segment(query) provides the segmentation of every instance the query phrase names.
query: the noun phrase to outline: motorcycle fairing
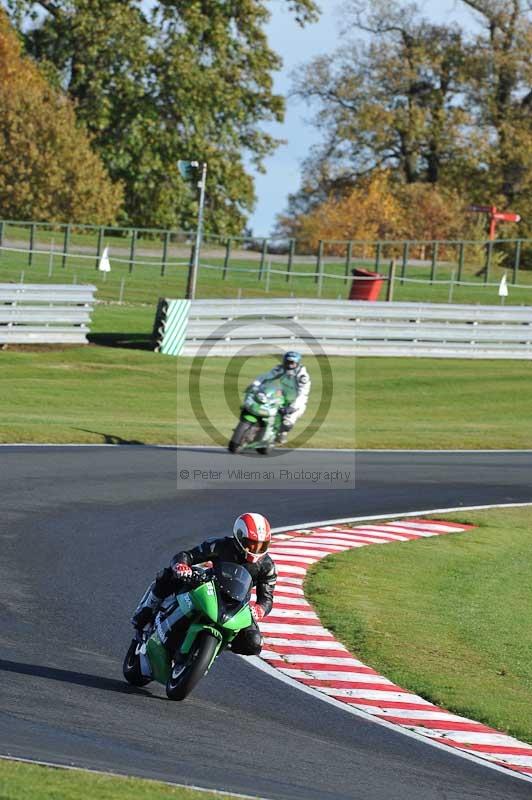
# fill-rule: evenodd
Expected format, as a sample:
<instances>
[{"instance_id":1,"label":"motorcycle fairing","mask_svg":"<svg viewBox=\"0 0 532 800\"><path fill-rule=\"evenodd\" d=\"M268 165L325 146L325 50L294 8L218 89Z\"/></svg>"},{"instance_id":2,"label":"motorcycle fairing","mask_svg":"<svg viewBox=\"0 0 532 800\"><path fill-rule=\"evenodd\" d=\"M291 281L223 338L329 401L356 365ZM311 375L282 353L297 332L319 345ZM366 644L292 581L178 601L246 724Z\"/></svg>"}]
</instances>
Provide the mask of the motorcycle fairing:
<instances>
[{"instance_id":1,"label":"motorcycle fairing","mask_svg":"<svg viewBox=\"0 0 532 800\"><path fill-rule=\"evenodd\" d=\"M226 614L221 621L223 625L224 629L236 633L244 628L249 627L253 622L253 618L249 606L242 608L235 614L229 617Z\"/></svg>"},{"instance_id":2,"label":"motorcycle fairing","mask_svg":"<svg viewBox=\"0 0 532 800\"><path fill-rule=\"evenodd\" d=\"M160 641L165 645L171 633L184 618L192 616L195 612L194 605L188 592L183 594L175 595L166 601L166 609L164 606L155 618L155 625Z\"/></svg>"},{"instance_id":3,"label":"motorcycle fairing","mask_svg":"<svg viewBox=\"0 0 532 800\"><path fill-rule=\"evenodd\" d=\"M180 648L180 653L185 656L189 653L196 638L201 632L207 631L218 639L218 646L214 653L208 668L209 669L218 654L223 643L223 638L222 634L218 629L199 623L193 623L190 626L183 642Z\"/></svg>"},{"instance_id":4,"label":"motorcycle fairing","mask_svg":"<svg viewBox=\"0 0 532 800\"><path fill-rule=\"evenodd\" d=\"M206 615L212 622L217 622L219 614L219 607L217 593L214 585L212 581L208 581L190 592L189 596L194 608Z\"/></svg>"},{"instance_id":5,"label":"motorcycle fairing","mask_svg":"<svg viewBox=\"0 0 532 800\"><path fill-rule=\"evenodd\" d=\"M146 652L150 663L153 679L161 683L166 684L171 672L171 661L167 651L160 639L157 631L154 631L146 643Z\"/></svg>"}]
</instances>

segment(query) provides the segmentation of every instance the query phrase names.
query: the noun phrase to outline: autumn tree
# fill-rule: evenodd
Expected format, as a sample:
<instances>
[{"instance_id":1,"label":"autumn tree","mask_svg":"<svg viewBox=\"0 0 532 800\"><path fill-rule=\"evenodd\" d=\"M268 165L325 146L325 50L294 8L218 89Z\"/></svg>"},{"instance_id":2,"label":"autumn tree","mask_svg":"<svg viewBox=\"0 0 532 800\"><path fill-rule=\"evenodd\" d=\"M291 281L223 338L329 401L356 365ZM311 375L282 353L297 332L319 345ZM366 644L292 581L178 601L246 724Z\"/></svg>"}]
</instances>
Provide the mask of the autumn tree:
<instances>
[{"instance_id":1,"label":"autumn tree","mask_svg":"<svg viewBox=\"0 0 532 800\"><path fill-rule=\"evenodd\" d=\"M414 183L412 184L396 184L392 189L401 209L401 224L394 233L396 238L420 241L449 240L467 237L477 220L466 213L467 201L465 197L460 195L456 190L427 183Z\"/></svg>"},{"instance_id":2,"label":"autumn tree","mask_svg":"<svg viewBox=\"0 0 532 800\"><path fill-rule=\"evenodd\" d=\"M352 26L371 35L369 41L351 41L351 34L336 53L315 59L295 74L295 95L318 108L314 121L324 137L324 141L306 162L306 173L319 174L328 182L328 189L342 190L358 178L376 169L393 169L406 184L421 181L437 184L461 157L459 131L470 122L470 116L460 101L464 48L459 28L435 25L420 17L416 6L402 7L396 3L373 2L367 13L354 3L348 6Z\"/></svg>"},{"instance_id":3,"label":"autumn tree","mask_svg":"<svg viewBox=\"0 0 532 800\"><path fill-rule=\"evenodd\" d=\"M390 190L390 174L382 170L360 180L356 187L342 197L332 195L313 209L309 213L286 219L284 231L298 240L299 247L310 250L316 250L319 240L373 240L393 235L401 224L401 206Z\"/></svg>"},{"instance_id":4,"label":"autumn tree","mask_svg":"<svg viewBox=\"0 0 532 800\"><path fill-rule=\"evenodd\" d=\"M532 43L531 10L524 0L460 0L475 13L477 32L463 32L454 25L436 25L423 18L418 5L395 2L346 0L343 43L337 53L316 59L296 73L294 92L315 109L314 123L322 134L322 142L305 161L301 188L289 198L288 218L304 215L331 196L343 197L359 184L361 178L383 168L391 170L396 183L415 186L413 199L422 198L424 206L431 195L417 188L420 183L439 188L433 198L455 190L464 201L496 204L504 208L513 205L523 218L518 235L532 235ZM456 226L449 223L449 237Z\"/></svg>"},{"instance_id":5,"label":"autumn tree","mask_svg":"<svg viewBox=\"0 0 532 800\"><path fill-rule=\"evenodd\" d=\"M320 240L335 242L354 241L403 240L429 241L456 238L466 235L472 220L466 216L464 199L455 191L438 187L427 183L401 183L394 179L392 171L379 170L359 179L351 190L340 196L333 194L306 213L279 218L283 233L297 239L301 249L315 251ZM332 244L328 246L328 253L342 254L345 250L344 244Z\"/></svg>"},{"instance_id":6,"label":"autumn tree","mask_svg":"<svg viewBox=\"0 0 532 800\"><path fill-rule=\"evenodd\" d=\"M130 224L157 226L193 226L195 218L195 199L179 175L177 162L180 158L206 160L209 166L206 225L211 232L240 233L256 198L248 163L261 167L264 157L273 151L277 142L260 128L263 122L283 120L284 99L273 91L272 73L281 66L279 58L269 47L265 32L269 14L266 0L188 0L162 0L145 5L138 0L4 0L24 37L27 48L54 76L76 102L78 116L85 122L112 177L125 184L125 219ZM316 18L317 10L314 0L283 0L302 25Z\"/></svg>"},{"instance_id":7,"label":"autumn tree","mask_svg":"<svg viewBox=\"0 0 532 800\"><path fill-rule=\"evenodd\" d=\"M532 190L532 22L530 5L522 0L461 0L472 10L482 30L474 38L474 57L471 61L467 90L469 99L476 112L476 122L482 133L483 189L504 205L518 203L523 211L532 212L530 197Z\"/></svg>"},{"instance_id":8,"label":"autumn tree","mask_svg":"<svg viewBox=\"0 0 532 800\"><path fill-rule=\"evenodd\" d=\"M67 99L62 92L50 86L33 61L22 55L20 43L4 12L0 8L0 153L0 213L3 218L69 221L111 224L118 215L122 200L121 186L113 185L98 155L92 150L90 139L83 127L77 122L72 102Z\"/></svg>"}]
</instances>

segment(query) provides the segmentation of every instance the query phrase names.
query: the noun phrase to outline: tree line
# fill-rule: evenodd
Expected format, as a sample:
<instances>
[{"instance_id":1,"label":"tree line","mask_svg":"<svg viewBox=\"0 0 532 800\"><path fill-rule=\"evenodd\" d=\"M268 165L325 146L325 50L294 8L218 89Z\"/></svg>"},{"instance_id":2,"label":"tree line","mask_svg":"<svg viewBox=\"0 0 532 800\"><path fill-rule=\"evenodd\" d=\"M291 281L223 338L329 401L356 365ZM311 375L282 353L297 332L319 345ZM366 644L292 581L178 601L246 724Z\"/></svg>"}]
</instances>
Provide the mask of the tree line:
<instances>
[{"instance_id":1,"label":"tree line","mask_svg":"<svg viewBox=\"0 0 532 800\"><path fill-rule=\"evenodd\" d=\"M483 222L466 211L468 204L491 204L521 213L521 225L499 229L510 236L532 237L532 28L530 4L524 0L458 0L458 5L472 12L472 31L465 31L457 23L437 24L424 17L417 3L406 4L392 0L347 0L344 7L344 30L338 51L316 58L296 71L293 93L314 110L313 124L320 130L321 142L304 160L301 188L289 197L288 210L278 218L278 232L314 245L316 237L338 239L391 238L447 238L482 235Z\"/></svg>"},{"instance_id":2,"label":"tree line","mask_svg":"<svg viewBox=\"0 0 532 800\"><path fill-rule=\"evenodd\" d=\"M178 172L178 159L206 160L209 165L206 224L211 233L242 234L256 198L249 163L260 169L279 143L261 127L265 122L283 120L285 99L273 91L273 74L281 62L267 41L268 0L151 0L0 0L0 217L153 227L195 227L196 195ZM392 0L345 0L340 48L301 67L295 75L293 93L313 108L322 143L304 157L301 188L289 197L287 211L278 219L277 232L313 246L320 239L479 237L483 222L464 211L470 203L492 204L521 213L520 228L500 228L502 234L532 236L532 26L529 0L456 0L473 15L474 27L466 32L457 23L437 24L424 16L417 4ZM281 0L301 25L317 20L319 11L315 0Z\"/></svg>"},{"instance_id":3,"label":"tree line","mask_svg":"<svg viewBox=\"0 0 532 800\"><path fill-rule=\"evenodd\" d=\"M206 225L212 233L240 234L256 199L248 162L261 169L264 160L275 148L278 142L261 128L264 122L283 120L285 99L273 91L273 72L280 68L280 59L268 44L265 28L269 18L268 0L163 0L144 3L137 0L4 0L0 13L0 211L2 217L72 221L151 227L194 227L196 198L178 171L178 159L208 161L209 169ZM301 25L316 19L318 10L314 0L281 0Z\"/></svg>"}]
</instances>

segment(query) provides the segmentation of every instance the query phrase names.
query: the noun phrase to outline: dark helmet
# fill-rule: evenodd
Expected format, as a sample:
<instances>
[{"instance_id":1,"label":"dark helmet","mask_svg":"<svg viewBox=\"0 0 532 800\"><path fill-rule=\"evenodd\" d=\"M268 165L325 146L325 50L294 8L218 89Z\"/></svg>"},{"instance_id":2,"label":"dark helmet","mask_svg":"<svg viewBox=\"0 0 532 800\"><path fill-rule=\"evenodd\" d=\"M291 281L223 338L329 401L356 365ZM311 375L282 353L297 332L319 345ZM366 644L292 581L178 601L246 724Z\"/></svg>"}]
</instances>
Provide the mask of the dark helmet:
<instances>
[{"instance_id":1,"label":"dark helmet","mask_svg":"<svg viewBox=\"0 0 532 800\"><path fill-rule=\"evenodd\" d=\"M289 351L284 354L283 359L283 366L286 372L291 372L295 371L300 364L302 359L301 353L294 351Z\"/></svg>"}]
</instances>

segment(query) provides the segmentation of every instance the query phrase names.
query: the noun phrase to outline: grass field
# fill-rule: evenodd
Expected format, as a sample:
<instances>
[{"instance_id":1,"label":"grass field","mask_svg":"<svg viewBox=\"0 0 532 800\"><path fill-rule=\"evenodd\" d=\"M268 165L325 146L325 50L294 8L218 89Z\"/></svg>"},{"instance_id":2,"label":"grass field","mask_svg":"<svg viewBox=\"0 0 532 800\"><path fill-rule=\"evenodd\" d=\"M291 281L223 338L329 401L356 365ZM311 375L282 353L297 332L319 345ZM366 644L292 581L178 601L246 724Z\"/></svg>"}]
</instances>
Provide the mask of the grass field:
<instances>
[{"instance_id":1,"label":"grass field","mask_svg":"<svg viewBox=\"0 0 532 800\"><path fill-rule=\"evenodd\" d=\"M220 800L221 794L199 791L169 786L159 782L130 778L121 778L78 770L59 769L0 759L0 799L5 800L86 800L91 797L100 800ZM230 800L231 795L222 795Z\"/></svg>"},{"instance_id":2,"label":"grass field","mask_svg":"<svg viewBox=\"0 0 532 800\"><path fill-rule=\"evenodd\" d=\"M188 388L188 372L191 360L176 359L148 352L127 349L91 346L44 352L2 352L2 392L0 396L0 441L42 442L177 443L186 444L213 443L194 416ZM233 362L233 376L227 384L233 388L233 410L226 405L220 391L229 359L212 359L208 361L200 386L202 400L210 419L220 430L223 437L219 444L227 444L238 410L239 395L235 387L240 386L241 392L257 374L270 368L276 362L268 358ZM338 379L332 401L331 415L312 440L313 446L346 446L354 431L353 372L337 365ZM308 410L309 419L320 402L317 391ZM319 369L314 361L313 375L319 376Z\"/></svg>"},{"instance_id":3,"label":"grass field","mask_svg":"<svg viewBox=\"0 0 532 800\"><path fill-rule=\"evenodd\" d=\"M312 568L306 582L306 592L326 626L358 657L398 684L450 710L482 722L532 743L532 629L529 622L532 611L532 584L529 577L532 558L532 508L455 513L441 518L477 525L479 529L415 542L363 548L326 558Z\"/></svg>"},{"instance_id":4,"label":"grass field","mask_svg":"<svg viewBox=\"0 0 532 800\"><path fill-rule=\"evenodd\" d=\"M330 412L305 445L317 447L401 448L412 449L532 448L532 386L529 363L514 361L486 361L368 358L330 358L333 383ZM0 354L2 389L0 396L0 442L124 442L200 444L214 443L195 417L199 399L189 395L189 380L192 358L174 358L143 350L93 345L40 352L8 349ZM200 397L208 416L223 436L229 437L236 420L239 393L252 378L274 365L273 357L247 359L207 358L200 385ZM120 343L137 347L148 342L152 319L152 312L146 309L144 331L140 330L137 315L128 316L126 310L107 306L103 315L96 314L95 336L109 342L109 330L116 326L113 315L118 314L124 333L115 335ZM316 411L321 395L319 362L310 358L306 362L314 382L308 412L294 432L300 433ZM231 406L221 395L225 380L229 390Z\"/></svg>"},{"instance_id":5,"label":"grass field","mask_svg":"<svg viewBox=\"0 0 532 800\"><path fill-rule=\"evenodd\" d=\"M26 282L92 283L98 287L98 300L117 302L121 300L130 305L149 303L154 305L160 296L184 297L188 271L189 249L181 247L169 251L164 273L160 246L152 251L145 242L131 273L127 242L117 243L111 242L111 272L105 275L96 269L97 259L85 245L78 246L83 252L74 253L65 260L57 253L52 258L49 252L35 254L30 265L28 253L0 251L0 281L18 281L22 278ZM347 298L351 282L345 275L345 262L337 257L325 258L323 263L324 281L315 280L316 260L311 258L295 260L291 275L277 274L287 270L287 256L270 255L260 276L260 254L243 251L233 253L227 264L226 278L223 271L225 264L223 249L205 247L202 255L196 297L271 297L278 296ZM457 274L456 265L448 262L437 265L434 283L430 283L431 266L418 264L408 265L405 282L401 280L399 268L394 285L395 301L475 303L499 304L498 285L505 270L493 265L488 286L478 275L478 262L464 266L463 280L471 285L456 285L451 289L447 282ZM532 304L532 271L519 270L517 287L510 286L506 304ZM372 270L373 264L354 259L350 267L360 266ZM383 260L379 272L388 275L388 261ZM381 291L381 299L385 298L386 288L385 284ZM507 271L510 283L513 275L511 267ZM113 256L113 247L120 249Z\"/></svg>"},{"instance_id":6,"label":"grass field","mask_svg":"<svg viewBox=\"0 0 532 800\"><path fill-rule=\"evenodd\" d=\"M1 355L2 376L0 442L123 442L213 444L212 438L199 423L194 412L198 399L189 397L189 377L192 359L173 359L149 351L157 297L179 293L184 285L184 272L177 287L175 275L161 278L158 270L147 268L126 276L132 300L118 305L121 272L113 270L105 282L92 261L83 274L74 266L54 271L53 279L94 280L108 300L97 304L93 315L90 347L26 351L8 348ZM311 438L294 442L317 447L404 448L527 448L532 446L532 388L529 362L366 358L331 358L330 363L334 380L331 409L322 425L316 425ZM218 430L217 443L222 444L231 434L238 408L238 395L249 380L272 366L273 358L253 358L243 364L241 360L207 359L200 392L208 416ZM314 383L309 411L296 430L298 437L319 405L321 393L319 361L307 360ZM205 293L235 296L235 283L211 277L204 287ZM46 264L25 267L25 280L48 280ZM2 255L0 262L0 281L14 276L13 268ZM232 390L229 406L220 395L224 382ZM284 282L276 294L288 293L290 287ZM238 382L235 373L242 367Z\"/></svg>"}]
</instances>

